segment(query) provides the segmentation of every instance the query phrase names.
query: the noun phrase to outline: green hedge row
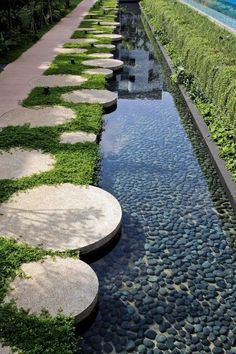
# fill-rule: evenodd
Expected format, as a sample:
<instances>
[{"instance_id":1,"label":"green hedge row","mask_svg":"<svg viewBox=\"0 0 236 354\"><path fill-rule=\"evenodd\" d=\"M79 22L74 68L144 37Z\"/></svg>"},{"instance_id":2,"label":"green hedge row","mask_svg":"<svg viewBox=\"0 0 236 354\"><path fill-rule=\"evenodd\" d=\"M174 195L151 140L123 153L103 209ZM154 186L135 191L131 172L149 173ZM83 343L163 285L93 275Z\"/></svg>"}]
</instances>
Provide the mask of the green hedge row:
<instances>
[{"instance_id":1,"label":"green hedge row","mask_svg":"<svg viewBox=\"0 0 236 354\"><path fill-rule=\"evenodd\" d=\"M175 65L177 74L181 73L183 79L182 81L190 92L190 96L194 99L201 113L206 116L206 121L212 134L212 138L217 142L220 149L221 156L226 160L228 169L233 173L233 177L236 181L236 161L235 157L236 147L236 42L236 36L186 5L174 0L142 0L142 6L159 38L165 46Z\"/></svg>"}]
</instances>

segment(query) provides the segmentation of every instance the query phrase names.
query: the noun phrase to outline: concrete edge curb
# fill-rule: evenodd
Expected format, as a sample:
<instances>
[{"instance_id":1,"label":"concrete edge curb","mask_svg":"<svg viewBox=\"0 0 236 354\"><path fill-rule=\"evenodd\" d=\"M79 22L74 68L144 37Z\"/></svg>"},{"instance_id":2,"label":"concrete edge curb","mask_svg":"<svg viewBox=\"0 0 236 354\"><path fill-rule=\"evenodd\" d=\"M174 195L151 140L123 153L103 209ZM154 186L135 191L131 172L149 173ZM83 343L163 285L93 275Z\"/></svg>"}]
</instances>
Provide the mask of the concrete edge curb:
<instances>
[{"instance_id":1,"label":"concrete edge curb","mask_svg":"<svg viewBox=\"0 0 236 354\"><path fill-rule=\"evenodd\" d=\"M211 141L209 130L204 120L202 115L200 114L187 93L183 85L178 85L180 91L189 110L191 114L192 120L197 128L208 151L211 159L215 166L221 182L229 199L231 206L236 214L236 183L232 179L231 173L226 169L226 164L224 160L219 156L219 150L215 142ZM172 74L176 73L171 59L162 45L155 34L153 29L149 22L148 18L141 4L140 5L141 12L145 19L152 34L154 39L159 47L162 54Z\"/></svg>"}]
</instances>

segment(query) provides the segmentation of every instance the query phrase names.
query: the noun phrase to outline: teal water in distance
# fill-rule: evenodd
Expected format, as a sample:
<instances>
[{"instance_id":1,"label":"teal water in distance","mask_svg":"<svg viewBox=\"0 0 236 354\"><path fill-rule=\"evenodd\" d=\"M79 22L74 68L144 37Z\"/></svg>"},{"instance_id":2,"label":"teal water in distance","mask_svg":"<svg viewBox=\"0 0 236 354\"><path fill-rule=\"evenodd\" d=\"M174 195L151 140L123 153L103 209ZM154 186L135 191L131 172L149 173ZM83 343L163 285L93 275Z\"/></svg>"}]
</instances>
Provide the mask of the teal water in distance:
<instances>
[{"instance_id":1,"label":"teal water in distance","mask_svg":"<svg viewBox=\"0 0 236 354\"><path fill-rule=\"evenodd\" d=\"M182 1L192 6L206 14L214 18L218 21L234 30L236 30L236 1L234 0L184 0Z\"/></svg>"}]
</instances>

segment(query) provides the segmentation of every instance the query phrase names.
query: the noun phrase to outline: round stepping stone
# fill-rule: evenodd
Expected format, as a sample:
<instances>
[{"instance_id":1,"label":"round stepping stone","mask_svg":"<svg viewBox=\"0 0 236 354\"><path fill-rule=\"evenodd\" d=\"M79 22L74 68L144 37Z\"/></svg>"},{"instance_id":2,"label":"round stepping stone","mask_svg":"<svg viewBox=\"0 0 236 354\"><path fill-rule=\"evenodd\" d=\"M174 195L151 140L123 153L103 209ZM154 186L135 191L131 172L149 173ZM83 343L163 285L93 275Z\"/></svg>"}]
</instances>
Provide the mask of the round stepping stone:
<instances>
[{"instance_id":1,"label":"round stepping stone","mask_svg":"<svg viewBox=\"0 0 236 354\"><path fill-rule=\"evenodd\" d=\"M70 43L75 43L82 44L86 43L90 44L98 42L97 41L97 39L93 38L72 38L67 42Z\"/></svg>"},{"instance_id":2,"label":"round stepping stone","mask_svg":"<svg viewBox=\"0 0 236 354\"><path fill-rule=\"evenodd\" d=\"M106 108L110 107L116 104L117 100L117 93L112 92L107 90L93 90L85 89L83 90L73 91L73 92L62 95L63 99L68 102L79 103L98 103L102 105Z\"/></svg>"},{"instance_id":3,"label":"round stepping stone","mask_svg":"<svg viewBox=\"0 0 236 354\"><path fill-rule=\"evenodd\" d=\"M36 107L29 109L24 107L20 107L14 110L8 112L4 114L0 117L0 129L8 126L22 126L29 123L31 127L52 126L63 124L70 121L76 117L75 113L72 109L61 106L55 106L53 107Z\"/></svg>"},{"instance_id":4,"label":"round stepping stone","mask_svg":"<svg viewBox=\"0 0 236 354\"><path fill-rule=\"evenodd\" d=\"M81 186L70 184L63 184L55 186L49 186L45 185L14 194L8 201L0 205L0 234L4 237L13 237L19 241L25 242L32 246L40 246L46 249L51 249L56 251L75 250L80 250L81 253L87 253L99 249L113 239L117 233L120 227L122 214L120 205L116 199L109 193L97 187L89 186Z\"/></svg>"},{"instance_id":5,"label":"round stepping stone","mask_svg":"<svg viewBox=\"0 0 236 354\"><path fill-rule=\"evenodd\" d=\"M10 347L2 346L0 343L0 354L13 354L13 353Z\"/></svg>"},{"instance_id":6,"label":"round stepping stone","mask_svg":"<svg viewBox=\"0 0 236 354\"><path fill-rule=\"evenodd\" d=\"M56 48L55 47L54 52L56 52L60 54L81 54L87 52L87 49L77 48Z\"/></svg>"},{"instance_id":7,"label":"round stepping stone","mask_svg":"<svg viewBox=\"0 0 236 354\"><path fill-rule=\"evenodd\" d=\"M76 29L76 31L81 32L85 32L85 31L89 32L94 31L94 28L92 27L82 28L80 27Z\"/></svg>"},{"instance_id":8,"label":"round stepping stone","mask_svg":"<svg viewBox=\"0 0 236 354\"><path fill-rule=\"evenodd\" d=\"M21 268L26 277L17 276L10 285L10 290L4 300L7 303L14 300L18 309L22 308L32 314L40 314L42 310L46 309L51 316L55 316L62 311L63 314L74 317L76 322L80 322L91 314L97 302L98 296L98 290L99 286L97 276L90 266L80 260L69 258L64 258L56 257L54 258L48 257L41 262L36 262L24 263Z\"/></svg>"},{"instance_id":9,"label":"round stepping stone","mask_svg":"<svg viewBox=\"0 0 236 354\"><path fill-rule=\"evenodd\" d=\"M122 68L123 66L123 62L119 60L113 59L93 59L91 60L86 60L82 62L83 65L95 67L100 67L114 70L118 70Z\"/></svg>"},{"instance_id":10,"label":"round stepping stone","mask_svg":"<svg viewBox=\"0 0 236 354\"><path fill-rule=\"evenodd\" d=\"M115 50L116 49L115 45L109 44L95 44L94 47L97 48L106 48L111 50Z\"/></svg>"},{"instance_id":11,"label":"round stepping stone","mask_svg":"<svg viewBox=\"0 0 236 354\"><path fill-rule=\"evenodd\" d=\"M47 154L43 154L42 152L35 150L30 151L18 149L12 149L7 152L0 152L0 167L1 165L0 174L0 179L14 179L32 175L33 174L44 172L48 171L53 168L54 162L55 162L51 155Z\"/></svg>"},{"instance_id":12,"label":"round stepping stone","mask_svg":"<svg viewBox=\"0 0 236 354\"><path fill-rule=\"evenodd\" d=\"M96 75L101 74L105 75L108 79L109 78L113 76L113 71L109 69L99 68L90 68L92 69L88 69L82 72L85 74Z\"/></svg>"},{"instance_id":13,"label":"round stepping stone","mask_svg":"<svg viewBox=\"0 0 236 354\"><path fill-rule=\"evenodd\" d=\"M120 22L103 22L103 20L100 24L102 25L100 26L120 26Z\"/></svg>"},{"instance_id":14,"label":"round stepping stone","mask_svg":"<svg viewBox=\"0 0 236 354\"><path fill-rule=\"evenodd\" d=\"M121 36L123 35L115 34L97 34L93 36L95 36L95 37L100 39L101 38L106 38L110 39L114 42L121 41L123 37Z\"/></svg>"},{"instance_id":15,"label":"round stepping stone","mask_svg":"<svg viewBox=\"0 0 236 354\"><path fill-rule=\"evenodd\" d=\"M87 81L87 79L81 76L77 75L42 75L40 78L33 80L34 85L40 87L48 86L49 87L55 87L74 86L78 86L82 84Z\"/></svg>"},{"instance_id":16,"label":"round stepping stone","mask_svg":"<svg viewBox=\"0 0 236 354\"><path fill-rule=\"evenodd\" d=\"M61 135L60 140L61 143L69 143L71 144L89 142L96 142L96 135L92 133L80 132L66 132Z\"/></svg>"},{"instance_id":17,"label":"round stepping stone","mask_svg":"<svg viewBox=\"0 0 236 354\"><path fill-rule=\"evenodd\" d=\"M88 54L88 57L95 58L107 58L109 59L114 57L114 55L110 53L91 53L93 54Z\"/></svg>"}]
</instances>

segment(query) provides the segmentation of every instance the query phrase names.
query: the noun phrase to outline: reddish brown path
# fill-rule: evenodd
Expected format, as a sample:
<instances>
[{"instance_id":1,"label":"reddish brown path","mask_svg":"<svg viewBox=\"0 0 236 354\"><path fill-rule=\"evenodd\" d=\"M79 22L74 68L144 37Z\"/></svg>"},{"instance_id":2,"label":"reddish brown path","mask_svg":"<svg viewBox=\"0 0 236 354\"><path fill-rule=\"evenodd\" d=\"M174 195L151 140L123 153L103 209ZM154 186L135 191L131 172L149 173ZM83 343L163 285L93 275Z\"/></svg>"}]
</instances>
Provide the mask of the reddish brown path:
<instances>
[{"instance_id":1,"label":"reddish brown path","mask_svg":"<svg viewBox=\"0 0 236 354\"><path fill-rule=\"evenodd\" d=\"M75 9L57 24L48 32L34 45L23 54L15 61L7 66L4 71L0 75L0 116L5 113L17 107L20 102L27 96L34 86L33 82L35 78L39 77L45 70L45 65L53 61L54 57L58 54L53 50L57 47L61 45L69 39L80 23L84 15L97 0L83 0Z\"/></svg>"}]
</instances>

